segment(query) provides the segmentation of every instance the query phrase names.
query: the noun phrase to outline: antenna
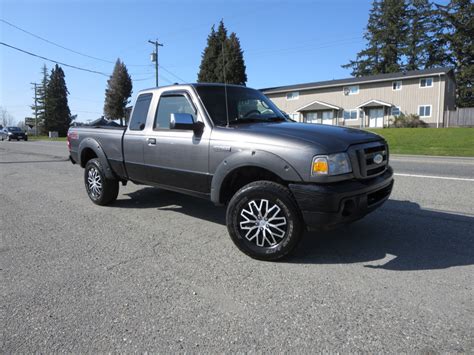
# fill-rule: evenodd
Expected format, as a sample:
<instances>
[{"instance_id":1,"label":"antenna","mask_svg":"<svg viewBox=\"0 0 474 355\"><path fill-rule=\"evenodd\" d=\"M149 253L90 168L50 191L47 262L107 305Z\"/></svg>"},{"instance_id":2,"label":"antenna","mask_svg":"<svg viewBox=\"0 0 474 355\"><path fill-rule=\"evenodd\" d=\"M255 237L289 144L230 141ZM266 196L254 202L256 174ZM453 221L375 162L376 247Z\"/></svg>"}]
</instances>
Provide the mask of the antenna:
<instances>
[{"instance_id":1,"label":"antenna","mask_svg":"<svg viewBox=\"0 0 474 355\"><path fill-rule=\"evenodd\" d=\"M226 113L226 117L227 123L226 127L229 127L229 120L228 103L227 88L226 75L226 71L225 53L224 40L222 43L223 70L224 85L225 91L225 97Z\"/></svg>"}]
</instances>

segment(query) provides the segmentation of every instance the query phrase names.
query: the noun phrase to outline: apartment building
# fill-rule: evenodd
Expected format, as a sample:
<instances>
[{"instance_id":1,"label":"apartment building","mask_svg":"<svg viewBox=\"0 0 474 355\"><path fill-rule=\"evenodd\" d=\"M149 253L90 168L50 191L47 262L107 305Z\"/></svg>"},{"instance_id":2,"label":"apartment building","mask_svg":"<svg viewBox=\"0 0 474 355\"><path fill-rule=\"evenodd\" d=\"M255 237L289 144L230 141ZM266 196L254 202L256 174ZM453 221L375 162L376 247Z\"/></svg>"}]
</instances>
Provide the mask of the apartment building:
<instances>
[{"instance_id":1,"label":"apartment building","mask_svg":"<svg viewBox=\"0 0 474 355\"><path fill-rule=\"evenodd\" d=\"M261 89L277 106L298 122L317 123L355 127L386 127L389 123L390 118L403 114L418 114L423 121L433 127L444 127L444 111L455 109L455 98L456 86L452 68L434 68L425 70L402 72L336 80L300 84Z\"/></svg>"}]
</instances>

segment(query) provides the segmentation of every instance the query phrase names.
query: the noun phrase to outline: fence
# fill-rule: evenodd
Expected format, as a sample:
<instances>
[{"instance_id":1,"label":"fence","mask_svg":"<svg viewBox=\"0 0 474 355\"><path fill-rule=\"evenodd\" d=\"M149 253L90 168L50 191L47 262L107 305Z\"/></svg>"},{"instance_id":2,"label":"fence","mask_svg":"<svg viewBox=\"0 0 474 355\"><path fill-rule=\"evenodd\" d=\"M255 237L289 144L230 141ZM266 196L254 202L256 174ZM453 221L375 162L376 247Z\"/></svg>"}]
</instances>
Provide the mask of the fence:
<instances>
[{"instance_id":1,"label":"fence","mask_svg":"<svg viewBox=\"0 0 474 355\"><path fill-rule=\"evenodd\" d=\"M474 127L474 106L469 108L459 108L454 111L445 111L444 115L445 123L445 127Z\"/></svg>"}]
</instances>

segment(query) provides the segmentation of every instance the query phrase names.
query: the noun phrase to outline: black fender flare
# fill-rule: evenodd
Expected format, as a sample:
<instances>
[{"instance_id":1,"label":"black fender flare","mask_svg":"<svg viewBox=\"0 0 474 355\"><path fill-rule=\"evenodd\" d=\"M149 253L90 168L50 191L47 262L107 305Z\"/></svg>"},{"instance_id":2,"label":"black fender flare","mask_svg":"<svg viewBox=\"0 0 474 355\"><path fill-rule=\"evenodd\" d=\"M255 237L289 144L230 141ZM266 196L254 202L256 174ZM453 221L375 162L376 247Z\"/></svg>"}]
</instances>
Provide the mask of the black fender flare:
<instances>
[{"instance_id":1,"label":"black fender flare","mask_svg":"<svg viewBox=\"0 0 474 355\"><path fill-rule=\"evenodd\" d=\"M82 160L82 154L85 149L91 149L97 156L101 164L104 169L105 176L109 179L116 179L116 176L111 168L106 155L104 151L99 142L92 138L84 138L81 142L78 148L78 161L81 167L85 167L85 163Z\"/></svg>"},{"instance_id":2,"label":"black fender flare","mask_svg":"<svg viewBox=\"0 0 474 355\"><path fill-rule=\"evenodd\" d=\"M221 188L225 178L235 170L244 167L256 167L265 169L280 177L283 181L298 182L303 181L303 180L294 167L282 158L270 152L259 150L244 150L231 155L223 160L217 167L213 176L211 183L211 201L216 204L220 204L220 200Z\"/></svg>"}]
</instances>

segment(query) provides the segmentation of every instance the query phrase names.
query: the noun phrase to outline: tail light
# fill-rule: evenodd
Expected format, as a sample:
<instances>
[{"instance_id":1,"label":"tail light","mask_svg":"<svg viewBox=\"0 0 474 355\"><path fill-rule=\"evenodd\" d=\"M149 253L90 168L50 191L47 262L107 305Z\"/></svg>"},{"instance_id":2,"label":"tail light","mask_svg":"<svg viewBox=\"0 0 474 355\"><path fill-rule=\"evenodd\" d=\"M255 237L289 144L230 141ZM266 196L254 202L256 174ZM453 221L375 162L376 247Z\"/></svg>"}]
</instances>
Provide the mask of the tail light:
<instances>
[{"instance_id":1,"label":"tail light","mask_svg":"<svg viewBox=\"0 0 474 355\"><path fill-rule=\"evenodd\" d=\"M71 140L74 140L78 139L78 133L76 132L68 132L67 135L67 142L68 150L71 151Z\"/></svg>"}]
</instances>

